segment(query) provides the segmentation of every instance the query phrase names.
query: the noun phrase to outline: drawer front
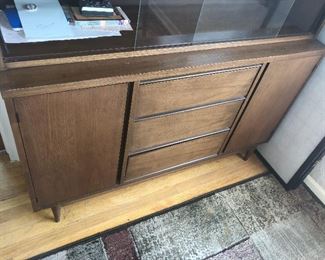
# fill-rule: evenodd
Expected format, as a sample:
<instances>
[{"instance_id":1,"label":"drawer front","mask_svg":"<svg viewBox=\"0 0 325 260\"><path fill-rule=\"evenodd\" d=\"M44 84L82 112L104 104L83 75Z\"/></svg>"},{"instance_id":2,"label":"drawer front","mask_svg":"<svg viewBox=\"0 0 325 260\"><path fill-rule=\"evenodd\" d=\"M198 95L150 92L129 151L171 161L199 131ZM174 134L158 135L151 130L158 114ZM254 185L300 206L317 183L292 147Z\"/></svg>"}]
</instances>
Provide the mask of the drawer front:
<instances>
[{"instance_id":1,"label":"drawer front","mask_svg":"<svg viewBox=\"0 0 325 260\"><path fill-rule=\"evenodd\" d=\"M228 133L229 132L223 132L225 133L216 134L190 141L170 146L141 154L129 157L126 175L126 181L136 179L144 176L156 173L194 161L212 156L217 155Z\"/></svg>"},{"instance_id":2,"label":"drawer front","mask_svg":"<svg viewBox=\"0 0 325 260\"><path fill-rule=\"evenodd\" d=\"M260 66L252 66L254 67L239 68L220 72L216 72L207 74L195 75L150 83L143 84L137 87L137 103L135 113L135 117L142 117L155 114L158 114L170 111L175 111L192 107L214 103L218 101L227 100L246 96L249 89L258 71Z\"/></svg>"},{"instance_id":3,"label":"drawer front","mask_svg":"<svg viewBox=\"0 0 325 260\"><path fill-rule=\"evenodd\" d=\"M131 152L149 148L174 142L188 138L202 135L224 129L230 128L243 101L236 101L207 107L184 111L180 112L138 121L135 121L133 125L133 129L130 147Z\"/></svg>"}]
</instances>

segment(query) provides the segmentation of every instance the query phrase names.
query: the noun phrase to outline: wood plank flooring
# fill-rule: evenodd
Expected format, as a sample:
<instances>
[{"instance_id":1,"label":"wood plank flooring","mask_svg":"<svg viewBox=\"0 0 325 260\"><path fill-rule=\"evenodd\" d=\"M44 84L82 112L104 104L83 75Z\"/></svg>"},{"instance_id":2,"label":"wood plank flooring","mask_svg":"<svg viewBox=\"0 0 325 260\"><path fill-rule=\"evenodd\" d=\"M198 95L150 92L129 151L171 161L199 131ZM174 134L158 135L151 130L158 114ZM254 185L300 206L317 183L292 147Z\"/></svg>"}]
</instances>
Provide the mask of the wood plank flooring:
<instances>
[{"instance_id":1,"label":"wood plank flooring","mask_svg":"<svg viewBox=\"0 0 325 260\"><path fill-rule=\"evenodd\" d=\"M265 172L266 169L254 155L248 161L244 161L235 155L208 162L149 180L121 188L64 206L62 212L62 219L60 223L55 223L50 210L43 210L34 214L32 209L23 179L22 170L19 163L10 163L6 155L2 153L0 159L0 259L25 259L65 245L143 217L176 205L209 192L256 176Z\"/></svg>"}]
</instances>

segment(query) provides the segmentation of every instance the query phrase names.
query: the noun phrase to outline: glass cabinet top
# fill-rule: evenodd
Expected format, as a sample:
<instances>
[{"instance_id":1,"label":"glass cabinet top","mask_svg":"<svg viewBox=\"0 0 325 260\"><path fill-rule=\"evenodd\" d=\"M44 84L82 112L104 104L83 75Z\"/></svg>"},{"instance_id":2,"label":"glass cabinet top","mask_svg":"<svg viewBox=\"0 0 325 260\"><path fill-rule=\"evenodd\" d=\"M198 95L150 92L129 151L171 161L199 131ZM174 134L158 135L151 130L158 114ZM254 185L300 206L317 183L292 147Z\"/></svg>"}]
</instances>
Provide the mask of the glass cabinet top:
<instances>
[{"instance_id":1,"label":"glass cabinet top","mask_svg":"<svg viewBox=\"0 0 325 260\"><path fill-rule=\"evenodd\" d=\"M162 1L156 0L142 0L140 8L140 12L135 47L152 46L161 46L177 44L185 44L230 41L237 40L276 37L283 35L290 35L308 32L312 32L315 26L324 9L324 1L288 0L176 0L166 0Z\"/></svg>"},{"instance_id":2,"label":"glass cabinet top","mask_svg":"<svg viewBox=\"0 0 325 260\"><path fill-rule=\"evenodd\" d=\"M7 43L2 36L2 47L5 58L39 57L66 54L94 53L141 49L218 42L264 38L270 38L308 33L314 33L322 20L325 12L325 0L111 0L112 5L123 9L129 20L132 30L119 31L119 34L106 36L100 35L82 39L40 41L31 43L26 42L16 43ZM79 1L67 0L60 0L61 6L77 6ZM13 1L0 1L2 10ZM46 30L43 35L46 37Z\"/></svg>"}]
</instances>

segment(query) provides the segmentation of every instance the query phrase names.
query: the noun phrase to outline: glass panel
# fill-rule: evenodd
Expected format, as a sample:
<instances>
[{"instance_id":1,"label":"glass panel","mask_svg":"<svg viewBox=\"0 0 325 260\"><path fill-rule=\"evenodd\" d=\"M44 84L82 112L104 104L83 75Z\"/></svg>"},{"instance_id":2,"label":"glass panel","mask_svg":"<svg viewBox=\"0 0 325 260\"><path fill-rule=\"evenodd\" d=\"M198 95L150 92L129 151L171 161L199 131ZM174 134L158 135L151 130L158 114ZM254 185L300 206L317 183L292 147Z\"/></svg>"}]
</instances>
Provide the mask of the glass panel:
<instances>
[{"instance_id":1,"label":"glass panel","mask_svg":"<svg viewBox=\"0 0 325 260\"><path fill-rule=\"evenodd\" d=\"M194 42L215 42L231 40L247 39L269 37L275 37L280 30L295 0L204 0L194 39Z\"/></svg>"},{"instance_id":2,"label":"glass panel","mask_svg":"<svg viewBox=\"0 0 325 260\"><path fill-rule=\"evenodd\" d=\"M156 0L142 0L137 35L136 47L143 47L162 46L180 44L187 44L192 43L195 31L203 2L203 0L162 0L164 1Z\"/></svg>"},{"instance_id":3,"label":"glass panel","mask_svg":"<svg viewBox=\"0 0 325 260\"><path fill-rule=\"evenodd\" d=\"M298 34L309 32L315 32L318 26L324 18L325 10L325 0L312 0L314 1L306 0L296 0L280 32L281 36L285 35L289 35Z\"/></svg>"},{"instance_id":4,"label":"glass panel","mask_svg":"<svg viewBox=\"0 0 325 260\"><path fill-rule=\"evenodd\" d=\"M176 45L182 45L197 44L209 42L219 42L294 35L315 32L325 14L325 0L189 0L111 0L112 5L116 7L120 6L130 20L133 31L120 30L121 35L112 37L100 37L84 39L59 41L12 43L6 43L3 37L0 37L0 46L6 61L10 61L69 56L84 54L104 53L109 52L130 51L138 49L166 47ZM78 0L59 0L62 6L78 6ZM14 5L14 0L0 0L0 9L5 10L7 5ZM24 35L23 31L13 32ZM43 35L46 39L46 30ZM5 16L4 11L0 15Z\"/></svg>"},{"instance_id":5,"label":"glass panel","mask_svg":"<svg viewBox=\"0 0 325 260\"><path fill-rule=\"evenodd\" d=\"M85 53L100 53L105 52L128 51L134 50L139 12L140 0L111 0L112 5L115 7L120 6L127 15L130 20L133 31L121 31L121 36L107 37L102 37L85 39L58 41L37 42L31 43L6 44L3 52L8 61L19 59L19 60L32 58L55 57L66 56L67 52L70 55L79 55ZM61 6L78 6L78 0L60 0ZM3 9L6 4L13 4L12 1L7 2L0 4ZM44 31L44 36L46 36L46 31Z\"/></svg>"}]
</instances>

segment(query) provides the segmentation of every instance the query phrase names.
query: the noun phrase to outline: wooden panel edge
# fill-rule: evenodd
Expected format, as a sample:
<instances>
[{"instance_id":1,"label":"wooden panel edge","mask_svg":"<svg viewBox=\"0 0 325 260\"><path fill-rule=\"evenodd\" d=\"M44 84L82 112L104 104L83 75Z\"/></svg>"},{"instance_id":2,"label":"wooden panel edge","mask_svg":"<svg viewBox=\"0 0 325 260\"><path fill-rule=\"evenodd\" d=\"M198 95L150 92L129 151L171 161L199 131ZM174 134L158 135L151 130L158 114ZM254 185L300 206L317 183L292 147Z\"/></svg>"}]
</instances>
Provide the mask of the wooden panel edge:
<instances>
[{"instance_id":1,"label":"wooden panel edge","mask_svg":"<svg viewBox=\"0 0 325 260\"><path fill-rule=\"evenodd\" d=\"M141 80L140 85L148 85L163 82L170 81L174 81L186 79L197 78L206 76L210 76L227 73L233 73L240 72L248 70L257 69L257 70L263 65L259 64L254 64L252 65L244 66L229 68L216 70L208 71L200 73L192 73L184 75L179 75L172 77L155 79L153 80L142 81Z\"/></svg>"},{"instance_id":2,"label":"wooden panel edge","mask_svg":"<svg viewBox=\"0 0 325 260\"><path fill-rule=\"evenodd\" d=\"M225 61L221 61L214 63L201 64L184 67L167 69L140 73L132 73L124 75L110 76L99 78L83 80L71 82L53 84L49 84L38 86L34 86L23 88L13 88L9 89L4 86L2 88L2 94L3 98L12 97L30 96L32 95L49 93L94 87L116 84L141 81L174 76L191 73L202 73L214 70L229 69L239 67L243 67L267 63L284 60L324 55L325 49L318 46L318 48L312 49L308 49L304 51L285 53L277 53L271 56L266 56L266 55L256 58L244 57L240 59Z\"/></svg>"},{"instance_id":3,"label":"wooden panel edge","mask_svg":"<svg viewBox=\"0 0 325 260\"><path fill-rule=\"evenodd\" d=\"M225 141L221 148L221 153L225 153L226 148L238 124L248 105L251 98L264 74L267 68L268 64L262 64L254 79L246 97L246 98L241 107L230 129L228 136L227 136Z\"/></svg>"},{"instance_id":4,"label":"wooden panel edge","mask_svg":"<svg viewBox=\"0 0 325 260\"><path fill-rule=\"evenodd\" d=\"M34 211L40 210L40 206L38 204L33 182L31 176L26 153L25 152L23 140L20 131L19 123L17 120L17 116L15 107L13 99L4 99L5 104L8 112L8 115L13 133L17 149L20 160L22 162L23 166L24 174L26 181L28 185L28 190Z\"/></svg>"},{"instance_id":5,"label":"wooden panel edge","mask_svg":"<svg viewBox=\"0 0 325 260\"><path fill-rule=\"evenodd\" d=\"M125 143L123 159L121 171L120 182L122 185L125 181L125 178L126 174L127 166L129 155L130 146L132 142L132 138L133 134L132 135L134 124L133 116L134 116L137 105L137 98L138 88L140 84L140 82L134 82L132 88L133 88L132 92L132 96L130 102L130 111L128 121L128 126L126 139Z\"/></svg>"},{"instance_id":6,"label":"wooden panel edge","mask_svg":"<svg viewBox=\"0 0 325 260\"><path fill-rule=\"evenodd\" d=\"M54 58L44 59L25 61L7 62L5 63L8 69L9 69L40 66L44 66L62 64L80 62L96 61L110 59L116 59L130 57L150 56L154 55L163 54L169 54L181 52L187 52L201 50L217 49L222 48L246 46L256 44L261 44L276 43L296 41L313 39L315 37L311 34L307 34L305 35L295 36L291 36L276 38L235 41L216 43L201 44L188 46L170 47L145 50L140 50L127 52L123 52L89 55L84 55L71 57L61 58Z\"/></svg>"}]
</instances>

